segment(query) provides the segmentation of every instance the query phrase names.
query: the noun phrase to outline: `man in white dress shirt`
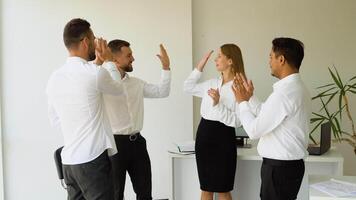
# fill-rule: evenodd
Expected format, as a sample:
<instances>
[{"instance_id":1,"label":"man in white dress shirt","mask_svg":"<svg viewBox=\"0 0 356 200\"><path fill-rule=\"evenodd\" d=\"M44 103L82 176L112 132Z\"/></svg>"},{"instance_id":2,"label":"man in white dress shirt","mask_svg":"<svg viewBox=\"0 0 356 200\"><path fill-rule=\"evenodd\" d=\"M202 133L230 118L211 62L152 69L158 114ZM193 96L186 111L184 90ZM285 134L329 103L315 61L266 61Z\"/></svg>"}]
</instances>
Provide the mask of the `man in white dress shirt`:
<instances>
[{"instance_id":1,"label":"man in white dress shirt","mask_svg":"<svg viewBox=\"0 0 356 200\"><path fill-rule=\"evenodd\" d=\"M66 63L52 74L48 82L46 92L47 92L49 108L49 116L51 124L59 127L64 137L64 146L61 155L63 166L64 179L67 186L68 198L70 200L88 199L93 200L114 200L113 181L111 173L112 169L109 157L117 152L115 143L107 116L104 107L102 93L117 95L123 95L123 88L121 84L113 80L107 70L102 67L87 62L94 59L96 53L100 59L105 61L103 65L110 66L116 66L112 61L113 56L105 41L99 38L95 44L95 38L88 21L81 19L73 19L66 24L64 29L63 36L64 43L69 53Z\"/></svg>"},{"instance_id":2,"label":"man in white dress shirt","mask_svg":"<svg viewBox=\"0 0 356 200\"><path fill-rule=\"evenodd\" d=\"M140 133L143 126L144 98L163 98L168 96L170 92L170 63L169 58L164 47L160 44L160 54L158 56L162 64L161 79L159 84L151 84L135 77L129 76L128 72L133 72L132 64L134 59L130 45L127 41L119 40L112 40L108 45L114 56L114 61L117 66L108 66L108 70L113 78L123 84L125 96L104 95L105 105L114 135L115 141L119 149L118 153L111 158L113 166L115 198L117 200L122 200L125 186L126 171L129 175L138 200L148 200L152 199L151 167L149 155L147 151L145 138Z\"/></svg>"},{"instance_id":3,"label":"man in white dress shirt","mask_svg":"<svg viewBox=\"0 0 356 200\"><path fill-rule=\"evenodd\" d=\"M253 94L253 85L251 81L247 81L241 74L236 77L233 88L234 93L240 109L240 119L244 128L251 139L260 139L257 148L259 153L263 159L261 170L261 185L260 196L262 200L296 200L304 174L305 169L304 164L304 159L308 154L307 149L310 118L311 102L311 97L299 74L299 69L304 56L304 44L298 40L290 38L277 38L272 41L273 46L270 55L271 74L280 80L273 85L273 92L262 105Z\"/></svg>"}]
</instances>

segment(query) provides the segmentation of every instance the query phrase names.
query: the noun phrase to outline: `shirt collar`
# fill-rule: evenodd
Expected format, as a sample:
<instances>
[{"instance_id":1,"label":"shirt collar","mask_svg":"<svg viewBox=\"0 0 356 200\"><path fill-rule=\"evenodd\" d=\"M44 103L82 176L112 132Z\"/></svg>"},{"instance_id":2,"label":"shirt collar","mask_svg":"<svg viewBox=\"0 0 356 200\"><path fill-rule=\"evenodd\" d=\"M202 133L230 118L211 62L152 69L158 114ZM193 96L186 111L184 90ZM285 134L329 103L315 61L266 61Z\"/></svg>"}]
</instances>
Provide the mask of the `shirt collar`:
<instances>
[{"instance_id":1,"label":"shirt collar","mask_svg":"<svg viewBox=\"0 0 356 200\"><path fill-rule=\"evenodd\" d=\"M70 57L68 57L67 60L68 63L75 62L89 63L88 62L88 61L80 57L74 56Z\"/></svg>"},{"instance_id":2,"label":"shirt collar","mask_svg":"<svg viewBox=\"0 0 356 200\"><path fill-rule=\"evenodd\" d=\"M125 72L125 74L123 78L121 79L124 80L129 79L130 78L129 74ZM122 73L118 72L120 75L121 77L121 74Z\"/></svg>"},{"instance_id":3,"label":"shirt collar","mask_svg":"<svg viewBox=\"0 0 356 200\"><path fill-rule=\"evenodd\" d=\"M299 73L295 73L291 74L287 76L273 84L273 89L277 89L281 87L286 84L298 81L300 80L300 76Z\"/></svg>"}]
</instances>

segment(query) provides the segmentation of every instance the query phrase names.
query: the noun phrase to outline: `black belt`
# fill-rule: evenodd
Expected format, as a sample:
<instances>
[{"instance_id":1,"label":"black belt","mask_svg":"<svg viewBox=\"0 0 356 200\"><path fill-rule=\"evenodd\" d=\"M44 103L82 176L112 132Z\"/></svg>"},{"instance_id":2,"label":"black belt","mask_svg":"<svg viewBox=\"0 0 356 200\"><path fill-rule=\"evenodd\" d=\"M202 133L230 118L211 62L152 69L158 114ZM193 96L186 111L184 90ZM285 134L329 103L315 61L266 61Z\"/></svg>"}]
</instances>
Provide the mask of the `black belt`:
<instances>
[{"instance_id":1,"label":"black belt","mask_svg":"<svg viewBox=\"0 0 356 200\"><path fill-rule=\"evenodd\" d=\"M273 166L292 166L299 165L304 163L304 160L303 159L297 160L278 160L266 158L263 158L263 164L265 164Z\"/></svg>"},{"instance_id":2,"label":"black belt","mask_svg":"<svg viewBox=\"0 0 356 200\"><path fill-rule=\"evenodd\" d=\"M129 135L114 135L115 138L124 139L128 139L130 141L135 141L139 138L138 137L142 136L140 134L140 132L137 133Z\"/></svg>"}]
</instances>

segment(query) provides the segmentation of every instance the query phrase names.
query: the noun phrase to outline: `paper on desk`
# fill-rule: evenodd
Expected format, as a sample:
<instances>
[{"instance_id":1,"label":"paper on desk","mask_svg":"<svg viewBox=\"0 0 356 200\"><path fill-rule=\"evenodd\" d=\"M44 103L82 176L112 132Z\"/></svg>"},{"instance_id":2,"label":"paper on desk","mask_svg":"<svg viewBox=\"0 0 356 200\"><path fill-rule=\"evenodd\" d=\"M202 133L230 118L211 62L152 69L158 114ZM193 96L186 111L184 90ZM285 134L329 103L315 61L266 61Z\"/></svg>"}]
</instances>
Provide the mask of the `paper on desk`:
<instances>
[{"instance_id":1,"label":"paper on desk","mask_svg":"<svg viewBox=\"0 0 356 200\"><path fill-rule=\"evenodd\" d=\"M196 153L194 152L182 152L176 151L168 150L169 153L181 155L192 155Z\"/></svg>"},{"instance_id":2,"label":"paper on desk","mask_svg":"<svg viewBox=\"0 0 356 200\"><path fill-rule=\"evenodd\" d=\"M175 143L176 147L177 147L179 152L187 152L191 153L193 152L194 154L195 150L195 141L185 141L183 142Z\"/></svg>"},{"instance_id":3,"label":"paper on desk","mask_svg":"<svg viewBox=\"0 0 356 200\"><path fill-rule=\"evenodd\" d=\"M331 179L332 180L317 183L310 186L317 190L318 190L333 197L356 197L356 184L353 184L348 182Z\"/></svg>"}]
</instances>

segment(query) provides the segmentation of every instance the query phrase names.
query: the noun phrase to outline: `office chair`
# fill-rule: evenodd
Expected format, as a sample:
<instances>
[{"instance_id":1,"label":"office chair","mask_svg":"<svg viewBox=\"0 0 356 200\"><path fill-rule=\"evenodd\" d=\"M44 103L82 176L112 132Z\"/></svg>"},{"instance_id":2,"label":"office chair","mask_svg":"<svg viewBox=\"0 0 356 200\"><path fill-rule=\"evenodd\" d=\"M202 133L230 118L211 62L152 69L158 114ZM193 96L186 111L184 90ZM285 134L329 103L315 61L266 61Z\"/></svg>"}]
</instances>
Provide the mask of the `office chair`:
<instances>
[{"instance_id":1,"label":"office chair","mask_svg":"<svg viewBox=\"0 0 356 200\"><path fill-rule=\"evenodd\" d=\"M63 146L61 147L56 150L55 150L54 154L54 158L56 166L58 177L60 180L61 184L64 189L67 189L67 187L64 180L63 171L61 155L61 152L63 148Z\"/></svg>"}]
</instances>

